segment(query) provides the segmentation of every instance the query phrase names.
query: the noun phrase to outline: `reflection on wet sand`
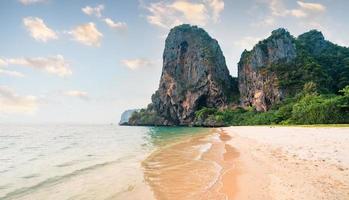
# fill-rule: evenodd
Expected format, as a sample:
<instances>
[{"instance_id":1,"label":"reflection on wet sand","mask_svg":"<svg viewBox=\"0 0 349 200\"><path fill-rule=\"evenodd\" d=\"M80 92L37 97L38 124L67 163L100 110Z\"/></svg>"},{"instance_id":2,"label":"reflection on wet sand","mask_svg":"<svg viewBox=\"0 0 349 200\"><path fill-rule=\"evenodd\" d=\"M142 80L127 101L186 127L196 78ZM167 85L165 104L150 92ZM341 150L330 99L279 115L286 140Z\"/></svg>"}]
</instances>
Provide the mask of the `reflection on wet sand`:
<instances>
[{"instance_id":1,"label":"reflection on wet sand","mask_svg":"<svg viewBox=\"0 0 349 200\"><path fill-rule=\"evenodd\" d=\"M153 152L143 163L145 181L150 185L157 199L174 199L178 200L187 199L232 199L236 191L236 169L234 165L234 159L239 156L238 151L231 146L224 143L232 139L228 134L216 129L211 129L211 131L203 134L195 135L180 141L160 147L157 151Z\"/></svg>"}]
</instances>

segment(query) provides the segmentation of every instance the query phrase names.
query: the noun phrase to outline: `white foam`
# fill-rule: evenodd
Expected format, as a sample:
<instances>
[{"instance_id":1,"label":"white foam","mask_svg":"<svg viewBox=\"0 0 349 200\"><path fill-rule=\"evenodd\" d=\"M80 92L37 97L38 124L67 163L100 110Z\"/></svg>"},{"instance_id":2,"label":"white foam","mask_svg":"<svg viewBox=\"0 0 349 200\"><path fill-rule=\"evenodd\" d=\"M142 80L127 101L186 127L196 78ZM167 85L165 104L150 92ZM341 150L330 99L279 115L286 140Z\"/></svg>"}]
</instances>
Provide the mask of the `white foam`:
<instances>
[{"instance_id":1,"label":"white foam","mask_svg":"<svg viewBox=\"0 0 349 200\"><path fill-rule=\"evenodd\" d=\"M199 152L198 156L194 159L196 160L200 160L202 157L202 155L210 150L212 146L212 143L206 143L206 144L194 146L194 148L197 148Z\"/></svg>"},{"instance_id":2,"label":"white foam","mask_svg":"<svg viewBox=\"0 0 349 200\"><path fill-rule=\"evenodd\" d=\"M215 177L212 182L208 185L207 189L211 188L219 179L221 174L221 172L223 168L223 167L216 162L214 162L215 168L216 168L216 172L217 172Z\"/></svg>"}]
</instances>

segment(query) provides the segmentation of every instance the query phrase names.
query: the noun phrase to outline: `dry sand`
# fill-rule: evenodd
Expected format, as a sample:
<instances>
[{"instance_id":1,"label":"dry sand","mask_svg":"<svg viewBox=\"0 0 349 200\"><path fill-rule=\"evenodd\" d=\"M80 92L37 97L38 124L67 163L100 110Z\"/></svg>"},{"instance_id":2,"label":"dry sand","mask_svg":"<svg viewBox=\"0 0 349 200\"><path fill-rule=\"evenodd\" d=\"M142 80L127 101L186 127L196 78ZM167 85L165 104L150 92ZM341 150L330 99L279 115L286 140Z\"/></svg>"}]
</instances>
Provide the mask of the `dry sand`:
<instances>
[{"instance_id":1,"label":"dry sand","mask_svg":"<svg viewBox=\"0 0 349 200\"><path fill-rule=\"evenodd\" d=\"M293 199L316 200L322 199L331 200L349 200L349 128L315 128L293 127L270 127L252 126L250 127L231 127L222 129L223 132L228 134L233 138L226 143L238 150L239 156L235 158L235 166L231 171L236 177L237 191L232 199L245 200L243 199L262 200L289 200Z\"/></svg>"}]
</instances>

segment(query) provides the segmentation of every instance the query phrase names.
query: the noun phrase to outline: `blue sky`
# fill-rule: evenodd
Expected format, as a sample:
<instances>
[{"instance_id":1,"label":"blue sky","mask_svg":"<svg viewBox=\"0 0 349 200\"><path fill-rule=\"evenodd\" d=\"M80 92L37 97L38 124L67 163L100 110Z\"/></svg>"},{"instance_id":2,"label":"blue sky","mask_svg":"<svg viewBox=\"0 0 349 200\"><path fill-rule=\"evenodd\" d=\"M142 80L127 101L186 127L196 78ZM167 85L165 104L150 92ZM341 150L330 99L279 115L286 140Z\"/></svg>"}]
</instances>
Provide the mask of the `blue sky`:
<instances>
[{"instance_id":1,"label":"blue sky","mask_svg":"<svg viewBox=\"0 0 349 200\"><path fill-rule=\"evenodd\" d=\"M42 123L46 122L59 123L114 123L118 121L120 113L126 109L144 107L149 103L151 95L157 88L161 72L164 41L170 28L181 23L189 23L201 26L220 43L231 74L236 77L237 63L243 50L252 48L257 41L268 36L272 30L281 27L286 28L295 36L311 29L317 29L323 32L326 38L340 45L349 46L349 32L347 7L349 9L349 0L322 0L317 1L299 0L170 0L163 1L133 0L73 0L1 0L0 5L0 23L1 27L0 48L0 121L4 123Z\"/></svg>"}]
</instances>

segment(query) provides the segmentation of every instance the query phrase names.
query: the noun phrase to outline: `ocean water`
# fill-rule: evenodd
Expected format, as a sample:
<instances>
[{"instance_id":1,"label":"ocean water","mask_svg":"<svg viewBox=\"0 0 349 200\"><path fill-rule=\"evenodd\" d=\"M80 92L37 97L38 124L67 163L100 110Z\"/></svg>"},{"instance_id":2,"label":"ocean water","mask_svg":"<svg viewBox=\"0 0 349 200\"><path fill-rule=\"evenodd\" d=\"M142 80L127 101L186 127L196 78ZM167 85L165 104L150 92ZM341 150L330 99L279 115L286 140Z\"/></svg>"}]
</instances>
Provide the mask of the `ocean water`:
<instances>
[{"instance_id":1,"label":"ocean water","mask_svg":"<svg viewBox=\"0 0 349 200\"><path fill-rule=\"evenodd\" d=\"M195 185L191 187L196 192L208 187L216 180L221 167L211 160L207 160L203 155L213 148L217 135L212 134L212 129L190 128L122 127L114 125L0 125L0 199L57 199L61 200L68 199L160 199L164 197L171 200L171 196L165 196L173 188L179 192L185 192L183 188L179 188L167 181L177 181L178 185L192 184L191 181L178 179L178 175L183 176L186 170L191 170L194 179L206 184Z\"/></svg>"}]
</instances>

